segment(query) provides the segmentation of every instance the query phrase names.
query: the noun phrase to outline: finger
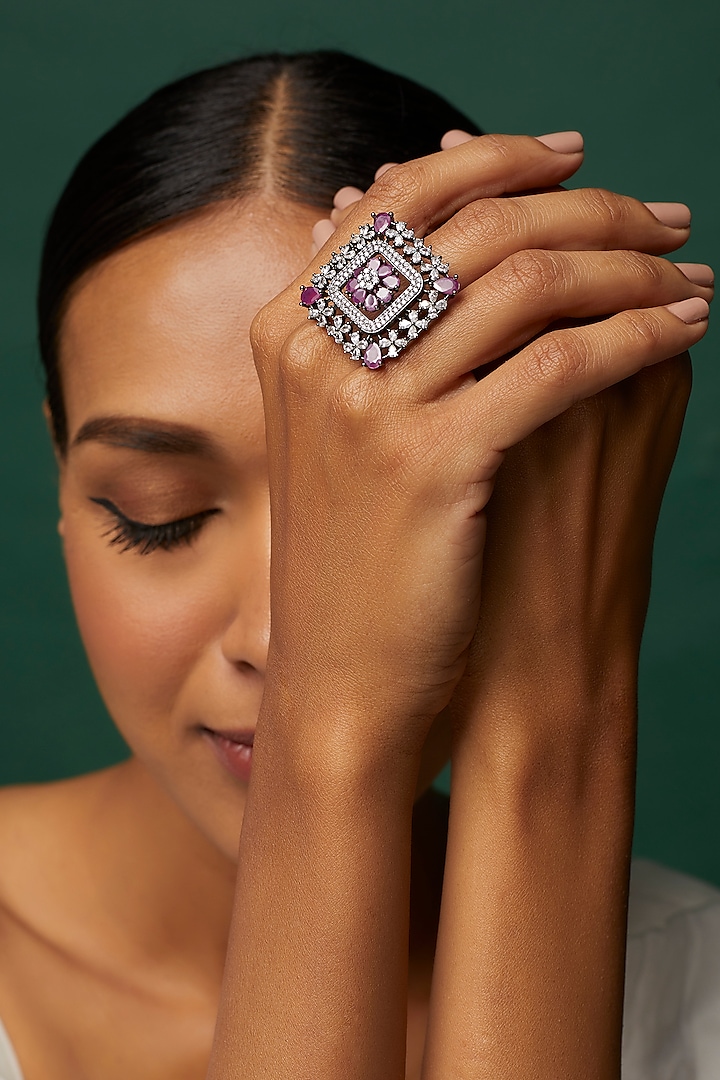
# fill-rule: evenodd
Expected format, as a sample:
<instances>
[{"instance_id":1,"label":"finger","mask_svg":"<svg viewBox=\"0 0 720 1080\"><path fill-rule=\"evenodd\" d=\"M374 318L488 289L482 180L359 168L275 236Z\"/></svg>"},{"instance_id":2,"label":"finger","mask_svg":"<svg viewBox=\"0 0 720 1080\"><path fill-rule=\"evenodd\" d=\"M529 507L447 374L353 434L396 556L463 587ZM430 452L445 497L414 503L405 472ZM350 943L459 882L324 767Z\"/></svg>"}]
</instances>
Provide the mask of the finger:
<instances>
[{"instance_id":1,"label":"finger","mask_svg":"<svg viewBox=\"0 0 720 1080\"><path fill-rule=\"evenodd\" d=\"M483 135L449 149L393 166L374 183L343 224L339 242L344 243L358 226L371 220L371 211L392 210L398 220L406 220L421 237L448 219L464 205L481 198L491 198L514 192L557 185L574 174L582 163L582 152L564 153L553 151L532 136Z\"/></svg>"},{"instance_id":2,"label":"finger","mask_svg":"<svg viewBox=\"0 0 720 1080\"><path fill-rule=\"evenodd\" d=\"M442 136L440 144L443 150L450 149L472 139L474 136L460 129L451 129Z\"/></svg>"},{"instance_id":3,"label":"finger","mask_svg":"<svg viewBox=\"0 0 720 1080\"><path fill-rule=\"evenodd\" d=\"M388 162L383 164L379 166L374 175L374 179L377 180L389 170L399 163L392 162Z\"/></svg>"},{"instance_id":4,"label":"finger","mask_svg":"<svg viewBox=\"0 0 720 1080\"><path fill-rule=\"evenodd\" d=\"M628 308L649 308L701 296L703 303L712 299L713 288L695 284L670 261L634 251L588 252L559 252L543 250L524 250L512 256L458 295L451 318L441 317L412 348L418 362L396 364L389 379L413 399L436 400L468 372L495 361L526 344L559 319L589 319L614 314ZM414 339L410 318L400 322L400 333L404 333Z\"/></svg>"},{"instance_id":5,"label":"finger","mask_svg":"<svg viewBox=\"0 0 720 1080\"><path fill-rule=\"evenodd\" d=\"M645 368L683 352L700 340L706 332L709 306L703 298L694 297L667 306L624 311L602 322L550 332L528 346L471 388L455 396L447 405L458 431L477 433L477 439L468 438L458 447L467 469L478 459L478 441L501 454L578 401L592 396Z\"/></svg>"},{"instance_id":6,"label":"finger","mask_svg":"<svg viewBox=\"0 0 720 1080\"><path fill-rule=\"evenodd\" d=\"M334 207L339 210L344 210L353 203L358 201L363 198L365 192L357 187L349 186L345 186L337 191L333 200Z\"/></svg>"},{"instance_id":7,"label":"finger","mask_svg":"<svg viewBox=\"0 0 720 1080\"><path fill-rule=\"evenodd\" d=\"M712 288L714 285L714 273L712 268L706 264L688 263L676 262L675 265L688 279L696 284Z\"/></svg>"},{"instance_id":8,"label":"finger","mask_svg":"<svg viewBox=\"0 0 720 1080\"><path fill-rule=\"evenodd\" d=\"M449 264L464 286L480 277L513 253L525 249L588 250L633 249L654 254L665 254L683 245L689 236L689 211L681 204L670 204L684 209L666 213L664 222L641 201L603 189L589 188L475 201L460 209L453 218L425 239ZM682 226L668 224L668 220L685 222Z\"/></svg>"},{"instance_id":9,"label":"finger","mask_svg":"<svg viewBox=\"0 0 720 1080\"><path fill-rule=\"evenodd\" d=\"M333 234L335 231L335 227L330 219L320 219L313 227L312 234L312 238L318 249L321 249Z\"/></svg>"}]
</instances>

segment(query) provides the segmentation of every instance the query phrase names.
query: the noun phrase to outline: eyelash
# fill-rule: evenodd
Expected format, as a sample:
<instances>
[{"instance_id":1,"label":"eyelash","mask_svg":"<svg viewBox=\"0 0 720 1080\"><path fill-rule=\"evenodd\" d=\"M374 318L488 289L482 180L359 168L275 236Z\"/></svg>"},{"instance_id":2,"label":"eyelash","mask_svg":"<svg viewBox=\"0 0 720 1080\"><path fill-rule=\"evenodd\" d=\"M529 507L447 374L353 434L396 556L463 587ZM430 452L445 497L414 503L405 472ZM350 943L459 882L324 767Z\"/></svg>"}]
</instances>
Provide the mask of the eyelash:
<instances>
[{"instance_id":1,"label":"eyelash","mask_svg":"<svg viewBox=\"0 0 720 1080\"><path fill-rule=\"evenodd\" d=\"M103 507L116 519L114 525L102 535L109 538L110 546L122 544L121 552L136 549L140 555L147 555L159 548L168 551L182 544L190 544L207 519L219 511L215 509L206 510L196 514L170 522L153 525L128 519L112 502L106 499L91 497L91 501Z\"/></svg>"}]
</instances>

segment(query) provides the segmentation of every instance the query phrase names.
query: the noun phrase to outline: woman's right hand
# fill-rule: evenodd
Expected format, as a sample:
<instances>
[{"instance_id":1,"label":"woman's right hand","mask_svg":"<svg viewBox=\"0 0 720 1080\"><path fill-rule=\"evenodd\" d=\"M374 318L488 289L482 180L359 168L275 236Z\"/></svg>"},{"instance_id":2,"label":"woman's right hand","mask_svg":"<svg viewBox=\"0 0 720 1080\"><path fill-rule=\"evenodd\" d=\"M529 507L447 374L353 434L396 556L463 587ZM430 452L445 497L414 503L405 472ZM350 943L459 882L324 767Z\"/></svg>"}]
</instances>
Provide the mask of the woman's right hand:
<instances>
[{"instance_id":1,"label":"woman's right hand","mask_svg":"<svg viewBox=\"0 0 720 1080\"><path fill-rule=\"evenodd\" d=\"M529 136L482 136L437 154L396 166L384 174L351 211L302 276L259 312L252 327L252 343L265 406L272 520L271 634L266 685L272 713L294 720L300 701L304 717L323 717L323 731L290 722L285 746L322 748L330 767L393 755L417 762L431 721L447 705L464 668L479 615L485 513L495 475L506 450L580 399L589 397L645 367L685 351L705 334L709 289L695 285L669 261L657 257L684 244L689 230L668 227L636 200L593 189L525 195L512 193L556 187L581 165L581 153L558 153ZM298 307L299 288L359 226L383 210L393 210L448 261L464 286L447 311L397 360L376 371L357 366ZM602 318L600 322L546 330L558 321ZM476 383L472 371L511 356Z\"/></svg>"}]
</instances>

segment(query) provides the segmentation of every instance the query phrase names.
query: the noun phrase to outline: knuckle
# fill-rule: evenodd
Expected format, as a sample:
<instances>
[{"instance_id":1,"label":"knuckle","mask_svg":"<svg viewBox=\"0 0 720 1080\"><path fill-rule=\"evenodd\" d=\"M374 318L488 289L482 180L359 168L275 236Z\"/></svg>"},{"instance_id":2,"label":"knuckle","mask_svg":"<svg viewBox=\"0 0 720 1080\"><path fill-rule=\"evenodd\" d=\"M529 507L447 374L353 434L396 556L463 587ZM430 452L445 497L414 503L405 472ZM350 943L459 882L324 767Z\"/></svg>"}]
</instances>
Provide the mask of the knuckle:
<instances>
[{"instance_id":1,"label":"knuckle","mask_svg":"<svg viewBox=\"0 0 720 1080\"><path fill-rule=\"evenodd\" d=\"M315 326L308 322L297 326L284 340L279 350L279 366L285 380L302 388L309 386L320 364L325 343L318 333Z\"/></svg>"},{"instance_id":2,"label":"knuckle","mask_svg":"<svg viewBox=\"0 0 720 1080\"><path fill-rule=\"evenodd\" d=\"M252 350L257 359L262 359L271 353L277 337L277 327L271 304L262 306L252 319L249 331Z\"/></svg>"},{"instance_id":3,"label":"knuckle","mask_svg":"<svg viewBox=\"0 0 720 1080\"><path fill-rule=\"evenodd\" d=\"M532 345L528 359L529 375L538 383L549 384L559 387L564 387L572 383L588 366L589 359L587 343L581 334L572 329L566 329L561 331L553 332L544 335Z\"/></svg>"},{"instance_id":4,"label":"knuckle","mask_svg":"<svg viewBox=\"0 0 720 1080\"><path fill-rule=\"evenodd\" d=\"M641 357L652 358L663 345L665 335L663 322L658 313L645 309L625 312L622 317L624 325L624 329L634 353Z\"/></svg>"},{"instance_id":5,"label":"knuckle","mask_svg":"<svg viewBox=\"0 0 720 1080\"><path fill-rule=\"evenodd\" d=\"M514 228L514 216L510 211L506 200L489 198L473 201L459 210L455 216L458 238L470 247L494 243Z\"/></svg>"},{"instance_id":6,"label":"knuckle","mask_svg":"<svg viewBox=\"0 0 720 1080\"><path fill-rule=\"evenodd\" d=\"M383 174L372 186L371 191L385 208L400 210L404 208L412 201L416 200L419 193L425 190L428 178L428 167L423 159L416 159L397 165Z\"/></svg>"},{"instance_id":7,"label":"knuckle","mask_svg":"<svg viewBox=\"0 0 720 1080\"><path fill-rule=\"evenodd\" d=\"M508 290L514 293L520 292L524 300L539 301L547 292L555 290L562 271L560 256L556 253L539 249L525 249L506 258L500 268L503 280Z\"/></svg>"},{"instance_id":8,"label":"knuckle","mask_svg":"<svg viewBox=\"0 0 720 1080\"><path fill-rule=\"evenodd\" d=\"M503 161L507 160L512 154L509 138L506 136L494 133L489 133L481 137L478 141L478 147L486 156Z\"/></svg>"},{"instance_id":9,"label":"knuckle","mask_svg":"<svg viewBox=\"0 0 720 1080\"><path fill-rule=\"evenodd\" d=\"M368 371L360 367L336 383L329 395L328 402L333 414L342 418L345 423L360 429L367 429L369 422L375 417L377 401L377 392L372 379L367 379Z\"/></svg>"},{"instance_id":10,"label":"knuckle","mask_svg":"<svg viewBox=\"0 0 720 1080\"><path fill-rule=\"evenodd\" d=\"M592 188L583 190L583 196L585 204L591 213L614 227L622 227L627 223L629 215L629 203L628 199L609 190L600 188Z\"/></svg>"},{"instance_id":11,"label":"knuckle","mask_svg":"<svg viewBox=\"0 0 720 1080\"><path fill-rule=\"evenodd\" d=\"M627 250L620 254L621 263L624 271L638 280L644 285L654 289L660 286L666 281L667 264L663 260L637 251Z\"/></svg>"}]
</instances>

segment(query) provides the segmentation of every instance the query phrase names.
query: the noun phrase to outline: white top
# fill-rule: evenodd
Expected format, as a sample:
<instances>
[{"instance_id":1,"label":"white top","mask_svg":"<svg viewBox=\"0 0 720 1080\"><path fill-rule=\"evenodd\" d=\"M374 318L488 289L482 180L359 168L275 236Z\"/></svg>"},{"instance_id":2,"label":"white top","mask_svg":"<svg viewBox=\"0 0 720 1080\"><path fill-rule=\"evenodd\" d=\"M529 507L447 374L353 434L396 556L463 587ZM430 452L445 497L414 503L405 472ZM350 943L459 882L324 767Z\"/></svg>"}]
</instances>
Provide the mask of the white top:
<instances>
[{"instance_id":1,"label":"white top","mask_svg":"<svg viewBox=\"0 0 720 1080\"><path fill-rule=\"evenodd\" d=\"M645 860L635 860L631 876L623 1047L623 1080L720 1080L720 890L703 882ZM0 1021L0 1080L23 1080L22 1072L4 1027Z\"/></svg>"}]
</instances>

